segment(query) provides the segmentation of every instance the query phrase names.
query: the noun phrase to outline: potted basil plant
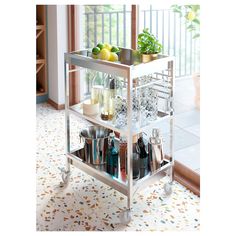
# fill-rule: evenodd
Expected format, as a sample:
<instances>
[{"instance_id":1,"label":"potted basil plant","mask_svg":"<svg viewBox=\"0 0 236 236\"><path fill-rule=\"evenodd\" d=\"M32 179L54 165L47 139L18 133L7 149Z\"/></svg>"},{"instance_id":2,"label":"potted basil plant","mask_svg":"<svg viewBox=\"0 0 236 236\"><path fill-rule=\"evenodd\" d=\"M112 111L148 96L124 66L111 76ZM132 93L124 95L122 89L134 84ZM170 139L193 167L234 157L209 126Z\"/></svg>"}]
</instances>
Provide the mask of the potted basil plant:
<instances>
[{"instance_id":1,"label":"potted basil plant","mask_svg":"<svg viewBox=\"0 0 236 236\"><path fill-rule=\"evenodd\" d=\"M148 28L142 30L144 31L138 35L138 50L141 55L141 61L145 63L155 59L157 59L157 55L161 52L162 46L154 35L150 33Z\"/></svg>"}]
</instances>

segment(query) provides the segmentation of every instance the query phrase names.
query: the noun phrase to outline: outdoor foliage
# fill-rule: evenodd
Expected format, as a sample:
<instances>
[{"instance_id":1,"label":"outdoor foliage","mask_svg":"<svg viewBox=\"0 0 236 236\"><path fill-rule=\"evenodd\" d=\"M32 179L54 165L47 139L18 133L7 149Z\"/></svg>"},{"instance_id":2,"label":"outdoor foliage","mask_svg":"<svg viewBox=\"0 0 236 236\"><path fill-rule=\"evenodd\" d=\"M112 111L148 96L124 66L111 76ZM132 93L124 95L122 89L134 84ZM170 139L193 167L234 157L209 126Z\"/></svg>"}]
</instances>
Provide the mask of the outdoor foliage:
<instances>
[{"instance_id":1,"label":"outdoor foliage","mask_svg":"<svg viewBox=\"0 0 236 236\"><path fill-rule=\"evenodd\" d=\"M193 37L193 39L199 37L200 37L200 5L181 5L183 6L177 5L172 5L171 7L173 11L179 14L181 18L182 17L185 17L187 26L187 30L191 32L191 31L195 33Z\"/></svg>"}]
</instances>

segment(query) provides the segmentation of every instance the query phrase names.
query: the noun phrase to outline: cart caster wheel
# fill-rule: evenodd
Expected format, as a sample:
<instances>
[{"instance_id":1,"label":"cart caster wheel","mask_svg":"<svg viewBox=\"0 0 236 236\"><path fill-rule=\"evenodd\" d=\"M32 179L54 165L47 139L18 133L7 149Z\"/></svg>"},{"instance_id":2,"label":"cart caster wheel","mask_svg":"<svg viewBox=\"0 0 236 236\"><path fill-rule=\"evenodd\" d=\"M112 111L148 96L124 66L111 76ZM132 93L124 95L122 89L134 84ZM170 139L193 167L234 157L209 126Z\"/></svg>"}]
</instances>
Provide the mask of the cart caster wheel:
<instances>
[{"instance_id":1,"label":"cart caster wheel","mask_svg":"<svg viewBox=\"0 0 236 236\"><path fill-rule=\"evenodd\" d=\"M67 188L67 187L69 183L70 174L67 174L63 173L62 176L62 182L60 182L59 187L60 189L64 189Z\"/></svg>"},{"instance_id":2,"label":"cart caster wheel","mask_svg":"<svg viewBox=\"0 0 236 236\"><path fill-rule=\"evenodd\" d=\"M120 223L123 224L128 224L131 220L131 211L129 210L126 210L122 211L119 215Z\"/></svg>"},{"instance_id":3,"label":"cart caster wheel","mask_svg":"<svg viewBox=\"0 0 236 236\"><path fill-rule=\"evenodd\" d=\"M62 188L66 188L69 182L70 176L70 171L65 169L66 168L60 168L58 169L62 172L61 173L62 182L60 182L59 187Z\"/></svg>"},{"instance_id":4,"label":"cart caster wheel","mask_svg":"<svg viewBox=\"0 0 236 236\"><path fill-rule=\"evenodd\" d=\"M62 179L63 183L67 184L69 182L70 174L71 173L64 173L66 172L62 173Z\"/></svg>"},{"instance_id":5,"label":"cart caster wheel","mask_svg":"<svg viewBox=\"0 0 236 236\"><path fill-rule=\"evenodd\" d=\"M164 186L164 191L166 195L171 195L172 191L172 185L169 183L165 183Z\"/></svg>"}]
</instances>

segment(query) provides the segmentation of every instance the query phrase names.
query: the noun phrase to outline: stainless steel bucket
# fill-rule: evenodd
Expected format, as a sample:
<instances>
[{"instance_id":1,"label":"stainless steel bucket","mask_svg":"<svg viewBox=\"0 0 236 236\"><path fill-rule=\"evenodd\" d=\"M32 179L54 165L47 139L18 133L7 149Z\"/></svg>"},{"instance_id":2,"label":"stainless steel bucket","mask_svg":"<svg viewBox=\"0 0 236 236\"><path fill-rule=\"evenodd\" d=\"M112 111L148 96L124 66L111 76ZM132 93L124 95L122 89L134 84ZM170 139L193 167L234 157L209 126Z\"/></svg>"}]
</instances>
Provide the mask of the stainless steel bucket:
<instances>
[{"instance_id":1,"label":"stainless steel bucket","mask_svg":"<svg viewBox=\"0 0 236 236\"><path fill-rule=\"evenodd\" d=\"M99 126L92 126L86 129L85 129L80 132L80 136L84 139L85 159L86 162L92 164L97 165L101 165L105 163L106 161L106 154L108 147L108 143L109 129Z\"/></svg>"}]
</instances>

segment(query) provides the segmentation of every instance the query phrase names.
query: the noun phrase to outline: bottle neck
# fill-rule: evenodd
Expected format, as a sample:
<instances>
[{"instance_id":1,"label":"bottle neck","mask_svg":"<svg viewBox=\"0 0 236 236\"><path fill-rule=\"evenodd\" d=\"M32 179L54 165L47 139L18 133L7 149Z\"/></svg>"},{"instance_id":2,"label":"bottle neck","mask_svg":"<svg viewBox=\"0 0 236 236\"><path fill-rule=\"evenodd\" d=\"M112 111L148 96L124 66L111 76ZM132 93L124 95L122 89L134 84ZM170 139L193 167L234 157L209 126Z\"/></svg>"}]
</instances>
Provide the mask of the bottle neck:
<instances>
[{"instance_id":1,"label":"bottle neck","mask_svg":"<svg viewBox=\"0 0 236 236\"><path fill-rule=\"evenodd\" d=\"M104 88L109 89L110 87L110 77L108 74L108 76L104 78Z\"/></svg>"},{"instance_id":2,"label":"bottle neck","mask_svg":"<svg viewBox=\"0 0 236 236\"><path fill-rule=\"evenodd\" d=\"M108 140L109 142L110 147L112 144L112 142L114 146L114 142L115 134L114 133L110 133L109 136Z\"/></svg>"},{"instance_id":3,"label":"bottle neck","mask_svg":"<svg viewBox=\"0 0 236 236\"><path fill-rule=\"evenodd\" d=\"M109 88L114 90L115 88L115 79L111 77L109 84Z\"/></svg>"},{"instance_id":4,"label":"bottle neck","mask_svg":"<svg viewBox=\"0 0 236 236\"><path fill-rule=\"evenodd\" d=\"M140 158L146 158L148 154L146 150L146 147L142 137L141 136L138 140L137 146L138 144L137 150L138 148L137 152L138 151L140 155Z\"/></svg>"}]
</instances>

